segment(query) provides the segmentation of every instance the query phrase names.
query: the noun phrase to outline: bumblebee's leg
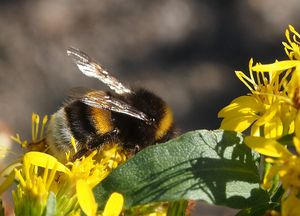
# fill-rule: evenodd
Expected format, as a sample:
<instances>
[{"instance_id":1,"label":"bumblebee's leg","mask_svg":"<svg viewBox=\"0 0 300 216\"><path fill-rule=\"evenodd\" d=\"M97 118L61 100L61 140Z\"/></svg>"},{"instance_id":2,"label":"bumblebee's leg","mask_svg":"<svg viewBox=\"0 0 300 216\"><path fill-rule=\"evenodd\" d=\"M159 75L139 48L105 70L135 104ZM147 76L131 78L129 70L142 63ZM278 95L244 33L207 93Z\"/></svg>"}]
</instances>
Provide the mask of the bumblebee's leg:
<instances>
[{"instance_id":1,"label":"bumblebee's leg","mask_svg":"<svg viewBox=\"0 0 300 216\"><path fill-rule=\"evenodd\" d=\"M119 135L119 130L115 129L116 130L113 130L104 134L98 135L97 135L87 144L87 148L92 151L93 150L98 148L104 144L112 141L117 139L118 133Z\"/></svg>"},{"instance_id":2,"label":"bumblebee's leg","mask_svg":"<svg viewBox=\"0 0 300 216\"><path fill-rule=\"evenodd\" d=\"M100 147L104 144L110 142L114 140L117 140L117 138L119 131L116 129L114 130L104 134L99 135L95 135L91 141L87 143L85 147L80 150L73 156L71 161L75 161L76 159L80 158L85 155Z\"/></svg>"},{"instance_id":3,"label":"bumblebee's leg","mask_svg":"<svg viewBox=\"0 0 300 216\"><path fill-rule=\"evenodd\" d=\"M73 162L77 159L78 159L87 154L87 152L88 152L90 151L86 148L82 148L82 149L78 151L75 153L70 161Z\"/></svg>"}]
</instances>

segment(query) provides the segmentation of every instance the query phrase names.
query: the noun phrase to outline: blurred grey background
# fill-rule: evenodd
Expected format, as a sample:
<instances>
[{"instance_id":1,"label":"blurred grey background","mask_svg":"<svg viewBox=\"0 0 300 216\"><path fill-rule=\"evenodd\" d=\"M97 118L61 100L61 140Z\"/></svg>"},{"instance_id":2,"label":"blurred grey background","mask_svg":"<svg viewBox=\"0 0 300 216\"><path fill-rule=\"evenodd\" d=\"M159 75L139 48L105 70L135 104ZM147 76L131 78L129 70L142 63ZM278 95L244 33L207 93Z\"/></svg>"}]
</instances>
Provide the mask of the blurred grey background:
<instances>
[{"instance_id":1,"label":"blurred grey background","mask_svg":"<svg viewBox=\"0 0 300 216\"><path fill-rule=\"evenodd\" d=\"M80 86L103 89L108 89L96 80L83 76L66 55L66 50L70 45L81 49L97 60L123 82L148 88L166 100L173 108L177 125L183 132L200 128L217 129L221 121L217 119L217 112L234 98L247 92L246 87L241 84L234 74L234 70L248 71L248 62L251 57L256 61L268 63L278 59L286 58L281 43L285 38L283 33L290 23L300 32L300 5L298 0L234 0L230 1L170 0L161 1L157 0L100 0L81 1L67 0L37 1L13 0L1 0L0 5L0 117L0 121L13 132L19 132L23 138L29 138L31 129L31 113L48 114L54 113L62 104L65 98L64 92L73 87ZM198 215L225 215L225 210L217 213L204 213Z\"/></svg>"}]
</instances>

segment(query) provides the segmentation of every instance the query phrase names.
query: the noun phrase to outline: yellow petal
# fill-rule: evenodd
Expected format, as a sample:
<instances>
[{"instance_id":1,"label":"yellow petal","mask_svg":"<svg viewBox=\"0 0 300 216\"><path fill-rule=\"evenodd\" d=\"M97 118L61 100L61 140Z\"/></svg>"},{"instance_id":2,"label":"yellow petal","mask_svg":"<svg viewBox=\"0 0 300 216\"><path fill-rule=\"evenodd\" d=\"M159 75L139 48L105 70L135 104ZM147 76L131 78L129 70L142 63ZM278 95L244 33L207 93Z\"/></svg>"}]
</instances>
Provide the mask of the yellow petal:
<instances>
[{"instance_id":1,"label":"yellow petal","mask_svg":"<svg viewBox=\"0 0 300 216\"><path fill-rule=\"evenodd\" d=\"M264 127L264 136L267 138L275 138L281 136L283 132L283 125L281 119L278 117L276 117L271 120L272 121L266 122L266 123Z\"/></svg>"},{"instance_id":2,"label":"yellow petal","mask_svg":"<svg viewBox=\"0 0 300 216\"><path fill-rule=\"evenodd\" d=\"M298 137L294 137L293 140L294 145L296 150L299 155L300 152L300 139Z\"/></svg>"},{"instance_id":3,"label":"yellow petal","mask_svg":"<svg viewBox=\"0 0 300 216\"><path fill-rule=\"evenodd\" d=\"M243 116L237 116L223 119L223 120L221 123L221 124L220 128L226 130L231 130L239 132L243 132L245 130L249 127L250 127L253 122L258 119L258 116L252 115L247 115Z\"/></svg>"},{"instance_id":4,"label":"yellow petal","mask_svg":"<svg viewBox=\"0 0 300 216\"><path fill-rule=\"evenodd\" d=\"M298 112L295 119L295 133L296 137L300 138L300 112Z\"/></svg>"},{"instance_id":5,"label":"yellow petal","mask_svg":"<svg viewBox=\"0 0 300 216\"><path fill-rule=\"evenodd\" d=\"M270 64L255 65L255 66L251 68L255 71L267 72L268 71L277 71L286 70L290 68L294 67L300 64L300 61L294 60L284 60L286 61L281 61Z\"/></svg>"},{"instance_id":6,"label":"yellow petal","mask_svg":"<svg viewBox=\"0 0 300 216\"><path fill-rule=\"evenodd\" d=\"M295 29L292 25L289 25L289 27L290 31L296 35L296 36L300 38L300 35Z\"/></svg>"},{"instance_id":7,"label":"yellow petal","mask_svg":"<svg viewBox=\"0 0 300 216\"><path fill-rule=\"evenodd\" d=\"M253 136L260 136L261 135L260 132L261 134L260 126L258 126L255 122L251 127L250 135Z\"/></svg>"},{"instance_id":8,"label":"yellow petal","mask_svg":"<svg viewBox=\"0 0 300 216\"><path fill-rule=\"evenodd\" d=\"M84 180L81 179L76 182L76 192L78 201L81 208L86 215L91 216L96 215L97 209L97 204L94 197L92 190L88 184L85 180Z\"/></svg>"},{"instance_id":9,"label":"yellow petal","mask_svg":"<svg viewBox=\"0 0 300 216\"><path fill-rule=\"evenodd\" d=\"M44 167L45 168L52 169L55 167L57 171L60 171L69 174L70 172L70 170L56 159L56 158L48 154L40 152L30 151L24 155L24 160L29 161L30 164L40 167Z\"/></svg>"},{"instance_id":10,"label":"yellow petal","mask_svg":"<svg viewBox=\"0 0 300 216\"><path fill-rule=\"evenodd\" d=\"M292 154L282 145L277 142L273 139L267 139L262 137L258 137L248 136L250 137L246 137L244 141L245 141L246 145L247 145L252 149L260 153L261 154L272 157L287 158L292 156Z\"/></svg>"},{"instance_id":11,"label":"yellow petal","mask_svg":"<svg viewBox=\"0 0 300 216\"><path fill-rule=\"evenodd\" d=\"M254 79L253 78L253 74L251 70L250 71L250 78L247 76L241 71L235 71L235 73L239 80L244 83L245 86L251 91L255 90L255 88L257 85ZM252 59L250 61L249 64L250 67L250 62L252 66L253 61L252 63L251 61Z\"/></svg>"},{"instance_id":12,"label":"yellow petal","mask_svg":"<svg viewBox=\"0 0 300 216\"><path fill-rule=\"evenodd\" d=\"M256 121L257 126L261 126L271 121L276 114L278 110L279 102L275 102L263 115L264 116L261 116L257 122Z\"/></svg>"},{"instance_id":13,"label":"yellow petal","mask_svg":"<svg viewBox=\"0 0 300 216\"><path fill-rule=\"evenodd\" d=\"M220 110L218 114L219 119L221 117L227 117L232 114L236 116L237 112L248 114L250 112L259 112L264 109L263 108L258 102L257 99L251 96L240 96L232 101L229 105Z\"/></svg>"},{"instance_id":14,"label":"yellow petal","mask_svg":"<svg viewBox=\"0 0 300 216\"><path fill-rule=\"evenodd\" d=\"M119 216L121 212L123 207L124 199L122 195L122 194L114 192L115 193L112 193L106 204L103 214L103 216Z\"/></svg>"},{"instance_id":15,"label":"yellow petal","mask_svg":"<svg viewBox=\"0 0 300 216\"><path fill-rule=\"evenodd\" d=\"M294 216L299 215L300 209L300 199L298 198L293 194L289 194L289 196L284 200L282 200L281 215L284 216Z\"/></svg>"}]
</instances>

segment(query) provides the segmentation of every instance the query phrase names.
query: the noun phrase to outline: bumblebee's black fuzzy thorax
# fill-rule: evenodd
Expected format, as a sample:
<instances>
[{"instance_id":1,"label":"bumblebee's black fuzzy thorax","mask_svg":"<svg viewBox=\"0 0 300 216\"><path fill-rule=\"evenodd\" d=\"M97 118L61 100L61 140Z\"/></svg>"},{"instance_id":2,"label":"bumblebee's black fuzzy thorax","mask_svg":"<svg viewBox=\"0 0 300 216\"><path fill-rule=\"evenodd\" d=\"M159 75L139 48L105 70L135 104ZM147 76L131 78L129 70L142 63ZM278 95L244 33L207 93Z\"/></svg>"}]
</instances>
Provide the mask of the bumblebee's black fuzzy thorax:
<instances>
[{"instance_id":1,"label":"bumblebee's black fuzzy thorax","mask_svg":"<svg viewBox=\"0 0 300 216\"><path fill-rule=\"evenodd\" d=\"M127 148L134 148L138 146L142 149L147 146L151 145L157 142L156 138L156 133L159 127L159 123L164 116L166 111L166 105L164 101L149 91L142 89L138 89L132 94L131 94L121 98L139 110L143 112L152 119L155 121L150 124L135 118L125 115L118 113L113 113L113 117L115 125L120 131L120 138L123 144Z\"/></svg>"},{"instance_id":2,"label":"bumblebee's black fuzzy thorax","mask_svg":"<svg viewBox=\"0 0 300 216\"><path fill-rule=\"evenodd\" d=\"M151 118L154 118L156 123L158 123L160 119L162 119L164 115L165 109L166 104L165 103L162 99L151 92L147 90L143 89L139 89L134 92L134 94L130 95L128 99L131 102L128 102L134 106L134 107L143 112Z\"/></svg>"}]
</instances>

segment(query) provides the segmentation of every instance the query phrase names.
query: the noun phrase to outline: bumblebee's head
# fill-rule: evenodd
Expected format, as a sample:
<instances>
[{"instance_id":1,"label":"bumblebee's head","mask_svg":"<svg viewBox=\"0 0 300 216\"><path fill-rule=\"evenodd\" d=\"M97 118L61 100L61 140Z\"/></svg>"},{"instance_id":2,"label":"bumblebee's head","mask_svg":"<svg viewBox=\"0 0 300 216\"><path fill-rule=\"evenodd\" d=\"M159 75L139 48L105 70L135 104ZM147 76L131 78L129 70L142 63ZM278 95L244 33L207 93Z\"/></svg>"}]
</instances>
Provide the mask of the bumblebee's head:
<instances>
[{"instance_id":1,"label":"bumblebee's head","mask_svg":"<svg viewBox=\"0 0 300 216\"><path fill-rule=\"evenodd\" d=\"M149 118L154 119L153 125L154 123L155 132L154 136L156 142L162 142L166 141L171 138L174 137L174 130L173 113L170 107L160 98L154 94L144 89L139 89L135 91L132 103L137 109L145 113Z\"/></svg>"}]
</instances>

